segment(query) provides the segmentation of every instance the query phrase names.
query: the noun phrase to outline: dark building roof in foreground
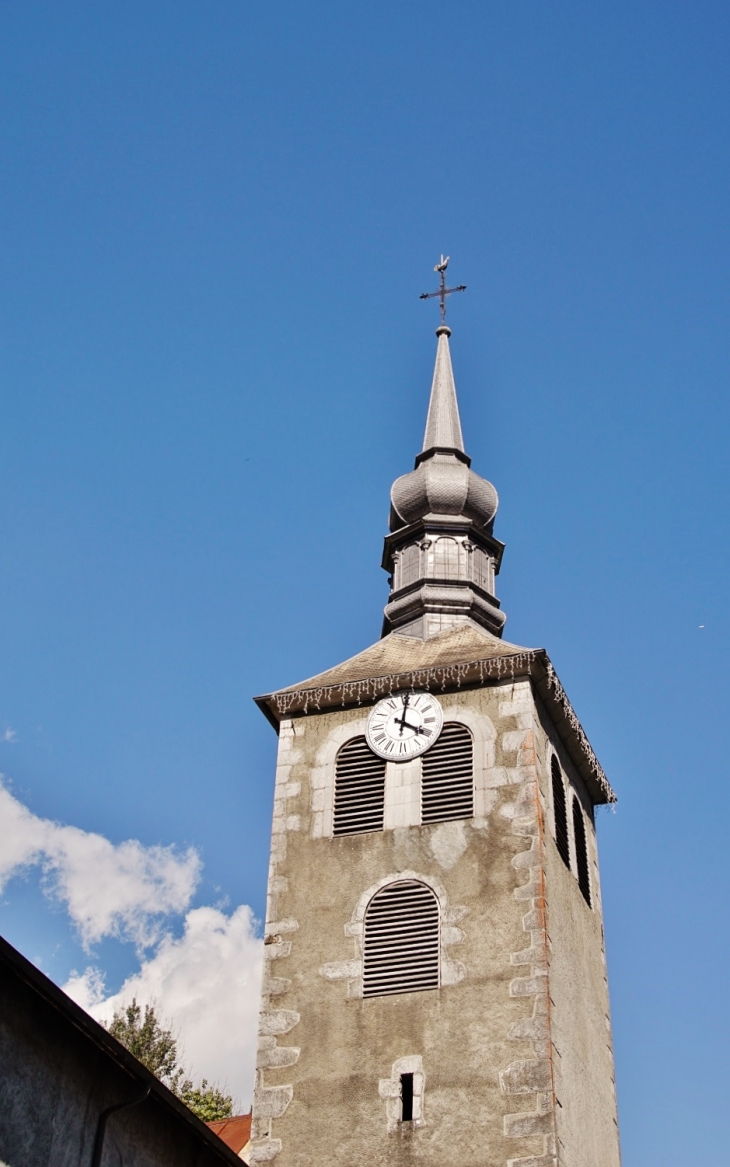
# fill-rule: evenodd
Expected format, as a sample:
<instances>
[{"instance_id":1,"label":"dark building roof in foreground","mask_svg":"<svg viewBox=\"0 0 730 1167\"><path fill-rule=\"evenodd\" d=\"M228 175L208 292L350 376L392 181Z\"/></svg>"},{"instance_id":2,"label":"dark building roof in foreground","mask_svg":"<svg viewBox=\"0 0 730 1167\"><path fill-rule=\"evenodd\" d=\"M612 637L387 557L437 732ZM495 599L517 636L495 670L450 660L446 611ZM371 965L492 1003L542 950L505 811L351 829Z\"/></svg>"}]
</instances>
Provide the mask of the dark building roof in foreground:
<instances>
[{"instance_id":1,"label":"dark building roof in foreground","mask_svg":"<svg viewBox=\"0 0 730 1167\"><path fill-rule=\"evenodd\" d=\"M117 1040L4 939L0 936L0 973L7 988L15 985L34 1001L33 1024L41 1032L50 1008L55 1016L56 1027L67 1033L69 1048L88 1048L88 1062L93 1061L97 1066L106 1064L117 1075L128 1081L127 1090L130 1095L140 1095L148 1089L148 1099L143 1105L153 1107L168 1126L174 1126L184 1134L187 1144L196 1144L201 1162L241 1167L241 1161L232 1150L177 1098ZM2 1118L7 1123L9 1117L7 1113ZM31 1036L42 1038L42 1032Z\"/></svg>"}]
</instances>

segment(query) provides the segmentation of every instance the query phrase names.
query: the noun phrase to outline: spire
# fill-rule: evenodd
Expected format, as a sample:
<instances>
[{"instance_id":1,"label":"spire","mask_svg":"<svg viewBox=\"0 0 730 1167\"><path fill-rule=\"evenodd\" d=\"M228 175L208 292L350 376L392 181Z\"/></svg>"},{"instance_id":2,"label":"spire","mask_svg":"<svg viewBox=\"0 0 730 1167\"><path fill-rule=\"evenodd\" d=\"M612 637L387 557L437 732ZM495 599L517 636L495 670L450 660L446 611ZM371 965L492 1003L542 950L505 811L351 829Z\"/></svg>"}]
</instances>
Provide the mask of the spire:
<instances>
[{"instance_id":1,"label":"spire","mask_svg":"<svg viewBox=\"0 0 730 1167\"><path fill-rule=\"evenodd\" d=\"M391 592L385 611L383 636L393 632L425 639L466 623L499 638L506 618L494 593L495 579L500 567L504 545L494 536L493 525L498 505L497 493L492 484L474 472L464 448L449 346L450 329L443 322L437 330L438 343L423 446L412 471L398 478L391 489L390 533L386 538L382 566L389 572ZM442 283L439 292L424 294L423 299L439 296L443 314L446 295L464 288L446 289L444 275L447 259L437 266Z\"/></svg>"},{"instance_id":2,"label":"spire","mask_svg":"<svg viewBox=\"0 0 730 1167\"><path fill-rule=\"evenodd\" d=\"M454 450L464 453L464 448L449 345L450 330L447 325L442 325L436 330L438 344L422 452L423 454L435 448Z\"/></svg>"}]
</instances>

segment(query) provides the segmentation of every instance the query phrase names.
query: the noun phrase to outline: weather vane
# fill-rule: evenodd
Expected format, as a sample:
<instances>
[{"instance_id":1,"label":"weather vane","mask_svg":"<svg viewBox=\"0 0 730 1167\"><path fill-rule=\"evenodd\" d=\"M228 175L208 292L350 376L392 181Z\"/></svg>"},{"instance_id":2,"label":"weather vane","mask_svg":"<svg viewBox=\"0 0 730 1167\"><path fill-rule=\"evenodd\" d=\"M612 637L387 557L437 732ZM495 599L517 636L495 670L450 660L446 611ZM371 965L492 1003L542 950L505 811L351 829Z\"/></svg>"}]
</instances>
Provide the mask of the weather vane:
<instances>
[{"instance_id":1,"label":"weather vane","mask_svg":"<svg viewBox=\"0 0 730 1167\"><path fill-rule=\"evenodd\" d=\"M423 300L438 297L440 301L441 323L445 325L446 307L446 297L450 294L466 290L466 285L460 285L456 287L446 288L445 275L449 261L449 257L444 257L442 253L440 263L435 266L434 270L440 274L440 286L438 290L433 292L421 294L419 298Z\"/></svg>"}]
</instances>

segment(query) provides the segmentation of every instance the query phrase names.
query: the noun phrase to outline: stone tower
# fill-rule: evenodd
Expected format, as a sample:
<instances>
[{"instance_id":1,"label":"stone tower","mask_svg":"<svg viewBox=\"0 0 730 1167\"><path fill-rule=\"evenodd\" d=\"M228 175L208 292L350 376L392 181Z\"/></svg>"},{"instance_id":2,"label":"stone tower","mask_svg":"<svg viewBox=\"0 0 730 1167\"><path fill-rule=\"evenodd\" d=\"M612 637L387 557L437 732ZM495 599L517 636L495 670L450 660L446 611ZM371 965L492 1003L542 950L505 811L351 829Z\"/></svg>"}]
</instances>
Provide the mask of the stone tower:
<instances>
[{"instance_id":1,"label":"stone tower","mask_svg":"<svg viewBox=\"0 0 730 1167\"><path fill-rule=\"evenodd\" d=\"M441 325L423 449L412 471L395 482L383 564L391 577L381 641L323 674L257 699L279 736L269 879L252 1159L281 1167L402 1165L488 1167L619 1167L619 1148L594 809L615 797L544 650L523 648L500 639L505 619L494 592L504 546L492 534L498 500L494 486L474 473L464 450L449 348L450 330Z\"/></svg>"}]
</instances>

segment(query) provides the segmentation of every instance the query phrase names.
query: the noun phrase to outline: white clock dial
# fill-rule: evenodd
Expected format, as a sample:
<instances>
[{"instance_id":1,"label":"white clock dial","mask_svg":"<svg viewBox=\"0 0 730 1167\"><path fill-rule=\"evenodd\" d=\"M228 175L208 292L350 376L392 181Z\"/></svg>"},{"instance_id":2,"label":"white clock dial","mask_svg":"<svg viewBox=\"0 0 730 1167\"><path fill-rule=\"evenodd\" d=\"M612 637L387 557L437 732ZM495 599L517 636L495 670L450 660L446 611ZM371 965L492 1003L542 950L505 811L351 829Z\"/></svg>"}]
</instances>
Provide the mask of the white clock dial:
<instances>
[{"instance_id":1,"label":"white clock dial","mask_svg":"<svg viewBox=\"0 0 730 1167\"><path fill-rule=\"evenodd\" d=\"M397 761L406 761L423 753L437 740L443 725L443 712L437 699L427 692L404 692L392 695L380 701L369 713L366 728L366 735L369 746L380 757Z\"/></svg>"}]
</instances>

